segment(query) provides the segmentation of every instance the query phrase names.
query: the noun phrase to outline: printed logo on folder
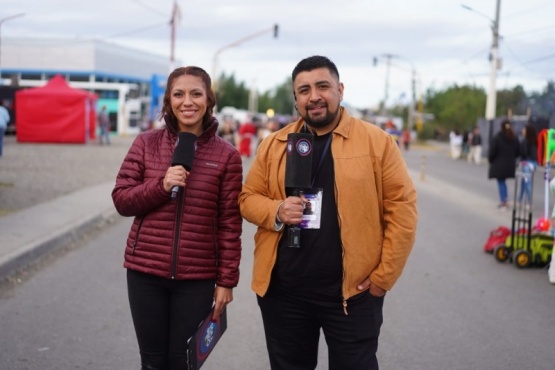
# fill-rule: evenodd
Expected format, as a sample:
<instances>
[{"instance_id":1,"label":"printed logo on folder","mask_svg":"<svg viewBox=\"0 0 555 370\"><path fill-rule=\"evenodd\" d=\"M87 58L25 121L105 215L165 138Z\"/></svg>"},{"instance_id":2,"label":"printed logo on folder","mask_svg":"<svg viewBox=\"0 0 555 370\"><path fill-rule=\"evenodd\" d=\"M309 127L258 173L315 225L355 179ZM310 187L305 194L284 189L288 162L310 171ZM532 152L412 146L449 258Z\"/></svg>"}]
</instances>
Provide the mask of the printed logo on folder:
<instances>
[{"instance_id":1,"label":"printed logo on folder","mask_svg":"<svg viewBox=\"0 0 555 370\"><path fill-rule=\"evenodd\" d=\"M213 313L213 308L208 315L200 325L196 332L189 341L188 357L189 363L189 370L199 370L227 328L227 320L226 309L223 310L218 320L214 322L211 320Z\"/></svg>"}]
</instances>

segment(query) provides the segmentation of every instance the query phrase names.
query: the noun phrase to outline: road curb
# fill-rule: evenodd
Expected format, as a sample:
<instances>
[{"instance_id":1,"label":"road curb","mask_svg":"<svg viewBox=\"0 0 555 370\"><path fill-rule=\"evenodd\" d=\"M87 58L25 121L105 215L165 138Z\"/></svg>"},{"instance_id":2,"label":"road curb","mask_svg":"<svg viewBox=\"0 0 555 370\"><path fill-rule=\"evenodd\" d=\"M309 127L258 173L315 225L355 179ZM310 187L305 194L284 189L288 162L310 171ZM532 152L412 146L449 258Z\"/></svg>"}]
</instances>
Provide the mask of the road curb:
<instances>
[{"instance_id":1,"label":"road curb","mask_svg":"<svg viewBox=\"0 0 555 370\"><path fill-rule=\"evenodd\" d=\"M111 199L111 192L114 183L106 183L77 191L48 202L43 203L0 218L0 231L3 241L0 247L0 279L4 279L46 254L66 245L104 223L117 214Z\"/></svg>"}]
</instances>

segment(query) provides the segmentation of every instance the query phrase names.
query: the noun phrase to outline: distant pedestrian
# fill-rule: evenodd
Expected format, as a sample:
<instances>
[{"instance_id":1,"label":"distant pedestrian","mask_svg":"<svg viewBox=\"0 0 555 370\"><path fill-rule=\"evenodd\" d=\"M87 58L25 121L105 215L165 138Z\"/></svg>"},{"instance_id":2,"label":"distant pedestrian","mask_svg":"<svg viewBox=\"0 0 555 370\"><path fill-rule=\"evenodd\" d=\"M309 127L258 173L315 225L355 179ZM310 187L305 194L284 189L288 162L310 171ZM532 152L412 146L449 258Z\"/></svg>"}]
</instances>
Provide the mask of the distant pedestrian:
<instances>
[{"instance_id":1,"label":"distant pedestrian","mask_svg":"<svg viewBox=\"0 0 555 370\"><path fill-rule=\"evenodd\" d=\"M411 137L411 132L407 127L405 130L404 128L402 135L402 139L404 147L405 150L408 151L410 147Z\"/></svg>"},{"instance_id":2,"label":"distant pedestrian","mask_svg":"<svg viewBox=\"0 0 555 370\"><path fill-rule=\"evenodd\" d=\"M452 130L449 135L450 145L451 154L451 158L454 160L459 159L461 156L462 151L463 137L458 130Z\"/></svg>"},{"instance_id":3,"label":"distant pedestrian","mask_svg":"<svg viewBox=\"0 0 555 370\"><path fill-rule=\"evenodd\" d=\"M537 143L538 137L535 129L531 124L527 124L522 130L523 137L520 146L520 151L521 169L524 174L520 184L519 203L522 201L524 195L526 195L527 204L531 205L532 185L531 178L534 174L536 168L538 164L537 159L537 151L538 147Z\"/></svg>"},{"instance_id":4,"label":"distant pedestrian","mask_svg":"<svg viewBox=\"0 0 555 370\"><path fill-rule=\"evenodd\" d=\"M247 121L241 124L238 131L239 137L239 151L241 155L250 158L252 154L252 140L256 138L256 136L258 129L256 125L260 119L256 116L252 118L252 121Z\"/></svg>"},{"instance_id":5,"label":"distant pedestrian","mask_svg":"<svg viewBox=\"0 0 555 370\"><path fill-rule=\"evenodd\" d=\"M470 149L470 139L472 135L472 133L468 130L464 130L462 136L462 140L461 157L463 158L467 156L468 156Z\"/></svg>"},{"instance_id":6,"label":"distant pedestrian","mask_svg":"<svg viewBox=\"0 0 555 370\"><path fill-rule=\"evenodd\" d=\"M470 144L470 149L467 158L468 162L473 162L478 165L481 163L482 149L482 139L479 128L475 127L471 135L469 140Z\"/></svg>"},{"instance_id":7,"label":"distant pedestrian","mask_svg":"<svg viewBox=\"0 0 555 370\"><path fill-rule=\"evenodd\" d=\"M226 140L227 141L235 147L236 147L236 130L235 123L232 116L224 116L223 119L222 125L218 132L219 136Z\"/></svg>"},{"instance_id":8,"label":"distant pedestrian","mask_svg":"<svg viewBox=\"0 0 555 370\"><path fill-rule=\"evenodd\" d=\"M518 140L511 127L511 123L508 119L504 119L501 124L501 130L494 136L489 149L488 158L490 166L488 174L488 178L497 180L500 204L499 202L498 208L502 210L507 208L508 191L507 190L506 179L511 179L515 177L516 167L516 162L520 152Z\"/></svg>"},{"instance_id":9,"label":"distant pedestrian","mask_svg":"<svg viewBox=\"0 0 555 370\"><path fill-rule=\"evenodd\" d=\"M269 119L266 124L265 127L260 128L258 131L258 140L257 147L259 146L263 139L264 139L272 133L278 130L279 129L279 125L277 121L273 119Z\"/></svg>"},{"instance_id":10,"label":"distant pedestrian","mask_svg":"<svg viewBox=\"0 0 555 370\"><path fill-rule=\"evenodd\" d=\"M99 111L97 119L100 132L99 141L100 145L103 145L104 141L105 141L107 145L110 145L110 124L109 117L107 111L107 106L103 105L100 112Z\"/></svg>"},{"instance_id":11,"label":"distant pedestrian","mask_svg":"<svg viewBox=\"0 0 555 370\"><path fill-rule=\"evenodd\" d=\"M392 120L388 120L385 125L385 131L393 137L393 138L399 147L400 146L401 136L401 132L395 125Z\"/></svg>"},{"instance_id":12,"label":"distant pedestrian","mask_svg":"<svg viewBox=\"0 0 555 370\"><path fill-rule=\"evenodd\" d=\"M9 111L4 107L3 102L0 101L0 157L2 156L3 142L8 123L9 123L10 119Z\"/></svg>"}]
</instances>

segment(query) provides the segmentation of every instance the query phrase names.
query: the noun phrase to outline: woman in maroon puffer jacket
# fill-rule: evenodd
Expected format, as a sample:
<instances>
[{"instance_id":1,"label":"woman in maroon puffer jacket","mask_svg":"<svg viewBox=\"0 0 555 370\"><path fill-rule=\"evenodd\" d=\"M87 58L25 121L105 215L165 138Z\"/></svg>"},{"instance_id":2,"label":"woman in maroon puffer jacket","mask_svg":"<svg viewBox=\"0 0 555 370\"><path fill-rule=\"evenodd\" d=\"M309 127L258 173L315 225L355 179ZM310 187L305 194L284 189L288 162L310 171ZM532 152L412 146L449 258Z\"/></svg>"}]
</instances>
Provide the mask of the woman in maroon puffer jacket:
<instances>
[{"instance_id":1,"label":"woman in maroon puffer jacket","mask_svg":"<svg viewBox=\"0 0 555 370\"><path fill-rule=\"evenodd\" d=\"M116 209L123 216L135 216L127 241L124 266L127 270L128 292L132 316L139 344L143 369L168 369L187 368L187 341L214 304L215 308L214 316L218 317L233 297L232 289L238 284L241 247L242 220L238 205L238 197L242 184L242 162L238 151L228 142L216 135L218 123L212 114L215 103L210 77L203 69L196 67L184 67L174 70L169 76L161 114L166 123L164 128L143 132L135 140L121 166L112 195ZM199 136L195 143L194 159L190 172L180 165L172 166L172 158L179 132L186 132ZM172 199L172 189L176 186L180 187L176 198Z\"/></svg>"}]
</instances>

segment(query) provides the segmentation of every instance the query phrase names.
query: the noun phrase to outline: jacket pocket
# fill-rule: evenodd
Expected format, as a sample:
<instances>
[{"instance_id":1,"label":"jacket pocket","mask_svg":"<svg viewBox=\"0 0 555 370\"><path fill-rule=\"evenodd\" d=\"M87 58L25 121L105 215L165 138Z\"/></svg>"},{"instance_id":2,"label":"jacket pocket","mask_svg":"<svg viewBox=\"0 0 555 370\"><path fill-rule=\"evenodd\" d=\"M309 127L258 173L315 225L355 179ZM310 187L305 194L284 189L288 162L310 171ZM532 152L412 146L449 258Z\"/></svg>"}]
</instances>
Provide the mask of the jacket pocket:
<instances>
[{"instance_id":1,"label":"jacket pocket","mask_svg":"<svg viewBox=\"0 0 555 370\"><path fill-rule=\"evenodd\" d=\"M134 238L132 248L131 255L134 256L136 247L137 247L139 237L143 222L144 222L144 218L142 218L139 223Z\"/></svg>"}]
</instances>

